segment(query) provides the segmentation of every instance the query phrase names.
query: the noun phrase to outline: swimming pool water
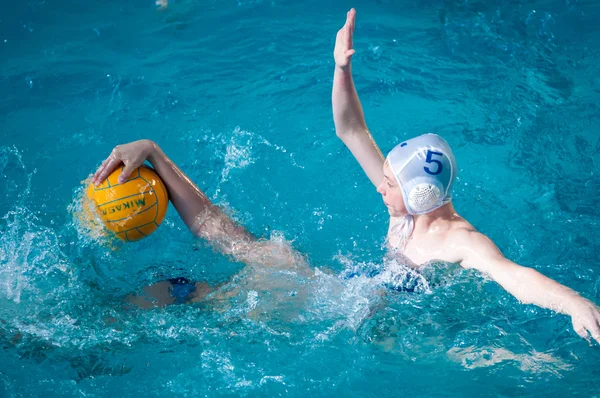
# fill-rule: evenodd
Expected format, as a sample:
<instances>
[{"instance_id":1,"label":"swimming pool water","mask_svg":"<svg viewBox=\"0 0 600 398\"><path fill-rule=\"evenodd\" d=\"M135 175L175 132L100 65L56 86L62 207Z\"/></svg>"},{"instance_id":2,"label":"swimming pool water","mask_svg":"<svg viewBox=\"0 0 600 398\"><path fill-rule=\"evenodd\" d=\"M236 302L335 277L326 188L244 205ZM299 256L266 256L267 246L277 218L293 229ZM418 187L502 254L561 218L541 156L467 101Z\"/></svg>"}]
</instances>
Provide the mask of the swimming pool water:
<instances>
[{"instance_id":1,"label":"swimming pool water","mask_svg":"<svg viewBox=\"0 0 600 398\"><path fill-rule=\"evenodd\" d=\"M35 0L1 3L0 24L0 396L162 396L169 394L212 396L556 396L600 394L600 351L574 335L568 317L519 303L496 284L473 272L442 264L430 268L424 293L380 293L383 277L343 279L339 276L383 267L383 239L387 229L387 213L376 191L335 135L331 113L334 37L350 7L358 8L353 73L369 126L384 153L402 140L425 132L437 132L453 146L459 168L454 200L457 210L497 244L508 258L534 268L600 303L600 266L598 262L600 118L599 111L600 6L594 1L380 1L330 2L177 0L161 11L148 0L90 2ZM257 235L290 244L304 254L315 275L254 267L244 269L194 239L171 207L163 226L142 242L113 247L87 234L77 216L84 182L115 145L141 138L152 138L216 202ZM229 282L232 298L206 306L173 306L163 310L139 311L122 308L123 297L150 283L178 276L219 284L240 273Z\"/></svg>"}]
</instances>

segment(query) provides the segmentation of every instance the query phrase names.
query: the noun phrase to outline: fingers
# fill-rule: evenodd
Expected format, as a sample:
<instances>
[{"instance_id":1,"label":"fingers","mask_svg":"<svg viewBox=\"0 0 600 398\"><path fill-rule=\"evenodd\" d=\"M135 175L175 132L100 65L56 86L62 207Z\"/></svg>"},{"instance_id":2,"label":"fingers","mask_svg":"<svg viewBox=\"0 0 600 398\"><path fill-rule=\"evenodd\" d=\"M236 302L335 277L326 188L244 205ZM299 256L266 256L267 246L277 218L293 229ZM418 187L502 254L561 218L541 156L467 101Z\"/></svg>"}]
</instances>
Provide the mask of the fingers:
<instances>
[{"instance_id":1,"label":"fingers","mask_svg":"<svg viewBox=\"0 0 600 398\"><path fill-rule=\"evenodd\" d=\"M579 336L587 341L591 344L591 342L586 329L582 322L574 318L572 318L572 325L574 330Z\"/></svg>"},{"instance_id":2,"label":"fingers","mask_svg":"<svg viewBox=\"0 0 600 398\"><path fill-rule=\"evenodd\" d=\"M346 48L351 49L353 45L352 41L353 39L353 35L355 23L355 16L356 12L353 7L347 14L347 18L346 23L343 29L344 29L344 36L346 43Z\"/></svg>"},{"instance_id":3,"label":"fingers","mask_svg":"<svg viewBox=\"0 0 600 398\"><path fill-rule=\"evenodd\" d=\"M584 327L580 327L582 328L574 329L577 334L582 338L586 340L587 342L591 344L591 341L588 335L587 331Z\"/></svg>"},{"instance_id":4,"label":"fingers","mask_svg":"<svg viewBox=\"0 0 600 398\"><path fill-rule=\"evenodd\" d=\"M97 177L95 178L94 183L97 186L101 184L122 162L121 160L116 158L111 155L107 160L108 161Z\"/></svg>"},{"instance_id":5,"label":"fingers","mask_svg":"<svg viewBox=\"0 0 600 398\"><path fill-rule=\"evenodd\" d=\"M352 56L355 52L355 50L353 49L349 49L351 50L347 50L345 53L345 54L348 58Z\"/></svg>"},{"instance_id":6,"label":"fingers","mask_svg":"<svg viewBox=\"0 0 600 398\"><path fill-rule=\"evenodd\" d=\"M596 315L595 323L594 324L590 330L589 330L592 337L599 345L600 343L600 316Z\"/></svg>"},{"instance_id":7,"label":"fingers","mask_svg":"<svg viewBox=\"0 0 600 398\"><path fill-rule=\"evenodd\" d=\"M349 22L349 27L352 34L353 32L355 27L355 23L356 11L353 7L348 13L347 22Z\"/></svg>"},{"instance_id":8,"label":"fingers","mask_svg":"<svg viewBox=\"0 0 600 398\"><path fill-rule=\"evenodd\" d=\"M573 319L572 321L574 330L579 336L587 341L592 346L592 340L590 339L590 335L600 345L600 320L596 319L592 319L592 324L589 322L582 322L581 320L577 320Z\"/></svg>"},{"instance_id":9,"label":"fingers","mask_svg":"<svg viewBox=\"0 0 600 398\"><path fill-rule=\"evenodd\" d=\"M133 167L130 165L126 165L123 170L118 179L118 181L120 184L124 183L131 174L136 168L137 167Z\"/></svg>"},{"instance_id":10,"label":"fingers","mask_svg":"<svg viewBox=\"0 0 600 398\"><path fill-rule=\"evenodd\" d=\"M346 48L351 48L352 46L352 31L350 26L346 26L343 28L344 32L343 36L344 38L344 43Z\"/></svg>"},{"instance_id":11,"label":"fingers","mask_svg":"<svg viewBox=\"0 0 600 398\"><path fill-rule=\"evenodd\" d=\"M94 174L91 180L96 186L100 185L107 177L111 173L123 162L122 157L120 146L118 144L112 151L110 155L100 166Z\"/></svg>"},{"instance_id":12,"label":"fingers","mask_svg":"<svg viewBox=\"0 0 600 398\"><path fill-rule=\"evenodd\" d=\"M573 321L573 325L578 327L578 329L583 330L584 337L590 345L592 344L591 340L588 336L588 332L595 341L600 345L600 311L597 306L593 306L594 308L589 316L585 320L581 320ZM581 336L580 332L576 332L580 335Z\"/></svg>"},{"instance_id":13,"label":"fingers","mask_svg":"<svg viewBox=\"0 0 600 398\"><path fill-rule=\"evenodd\" d=\"M94 183L95 183L97 179L106 166L110 160L110 157L105 160L102 163L92 177L91 182Z\"/></svg>"}]
</instances>

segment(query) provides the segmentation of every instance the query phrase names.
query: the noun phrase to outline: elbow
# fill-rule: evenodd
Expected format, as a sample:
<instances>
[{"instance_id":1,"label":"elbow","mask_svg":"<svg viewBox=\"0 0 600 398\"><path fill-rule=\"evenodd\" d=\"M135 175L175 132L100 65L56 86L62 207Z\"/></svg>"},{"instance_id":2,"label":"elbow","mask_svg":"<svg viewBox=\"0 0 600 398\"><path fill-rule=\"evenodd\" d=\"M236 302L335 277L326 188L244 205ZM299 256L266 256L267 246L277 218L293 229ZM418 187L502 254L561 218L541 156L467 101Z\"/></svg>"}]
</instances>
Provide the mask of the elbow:
<instances>
[{"instance_id":1,"label":"elbow","mask_svg":"<svg viewBox=\"0 0 600 398\"><path fill-rule=\"evenodd\" d=\"M336 129L336 135L338 138L343 140L343 139L346 135L345 133L341 131Z\"/></svg>"},{"instance_id":2,"label":"elbow","mask_svg":"<svg viewBox=\"0 0 600 398\"><path fill-rule=\"evenodd\" d=\"M354 135L354 131L350 130L338 129L336 129L336 136L340 139L345 142L348 138L353 136Z\"/></svg>"}]
</instances>

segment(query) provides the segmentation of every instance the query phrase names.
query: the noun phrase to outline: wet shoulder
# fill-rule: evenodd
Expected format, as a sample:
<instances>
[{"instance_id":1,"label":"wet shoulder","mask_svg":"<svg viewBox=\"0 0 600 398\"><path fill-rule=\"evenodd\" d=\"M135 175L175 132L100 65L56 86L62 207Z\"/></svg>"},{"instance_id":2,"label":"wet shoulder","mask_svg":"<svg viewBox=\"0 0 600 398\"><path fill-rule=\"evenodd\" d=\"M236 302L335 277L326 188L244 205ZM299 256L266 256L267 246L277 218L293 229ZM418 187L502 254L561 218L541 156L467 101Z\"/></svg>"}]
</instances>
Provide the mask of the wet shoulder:
<instances>
[{"instance_id":1,"label":"wet shoulder","mask_svg":"<svg viewBox=\"0 0 600 398\"><path fill-rule=\"evenodd\" d=\"M468 239L471 234L477 231L475 227L459 215L451 220L446 220L439 234L441 239L437 242L448 250L456 246L457 243Z\"/></svg>"},{"instance_id":2,"label":"wet shoulder","mask_svg":"<svg viewBox=\"0 0 600 398\"><path fill-rule=\"evenodd\" d=\"M465 219L459 215L455 215L455 217L449 221L450 232L451 231L458 233L463 233L472 232L476 231L476 228Z\"/></svg>"},{"instance_id":3,"label":"wet shoulder","mask_svg":"<svg viewBox=\"0 0 600 398\"><path fill-rule=\"evenodd\" d=\"M446 235L445 243L448 244L457 243L463 241L468 240L472 234L477 232L476 228L462 217L458 217L457 219L453 220L448 223L448 228L445 235Z\"/></svg>"}]
</instances>

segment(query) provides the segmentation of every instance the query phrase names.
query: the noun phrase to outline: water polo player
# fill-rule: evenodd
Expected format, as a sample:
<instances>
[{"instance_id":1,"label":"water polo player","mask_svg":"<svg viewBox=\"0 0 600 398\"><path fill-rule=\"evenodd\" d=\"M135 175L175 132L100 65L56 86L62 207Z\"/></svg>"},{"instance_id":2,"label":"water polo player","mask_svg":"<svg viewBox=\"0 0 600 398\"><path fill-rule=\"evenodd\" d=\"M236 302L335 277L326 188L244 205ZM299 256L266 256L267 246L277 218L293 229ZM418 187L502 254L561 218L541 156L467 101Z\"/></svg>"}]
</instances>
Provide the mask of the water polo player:
<instances>
[{"instance_id":1,"label":"water polo player","mask_svg":"<svg viewBox=\"0 0 600 398\"><path fill-rule=\"evenodd\" d=\"M456 163L449 145L439 136L432 134L422 135L399 144L384 158L367 127L351 74L352 41L355 24L355 9L347 13L346 23L337 34L334 52L335 66L332 102L336 133L352 153L380 194L391 216L388 234L388 244L392 253L406 258L418 266L436 260L459 264L466 268L474 268L488 275L521 302L536 304L571 316L574 330L583 338L589 339L588 332L600 344L600 308L574 291L541 274L533 269L521 266L505 258L492 241L479 232L456 212L452 203L452 185L456 176Z\"/></svg>"},{"instance_id":2,"label":"water polo player","mask_svg":"<svg viewBox=\"0 0 600 398\"><path fill-rule=\"evenodd\" d=\"M522 267L504 258L492 242L477 231L454 211L451 200L451 190L456 168L452 153L446 142L436 135L426 135L404 142L392 150L385 161L365 128L359 132L345 129L355 136L341 135L372 180L379 180L378 188L391 214L389 241L392 255L404 256L416 265L435 260L459 263L463 266L476 268L488 274L521 301L535 304L571 315L575 329L582 337L587 337L587 330L598 341L598 321L600 314L596 306L573 291L529 268ZM258 239L232 220L201 191L164 153L154 142L141 140L116 147L95 173L91 181L98 184L121 164L125 165L120 180L124 181L130 173L147 160L153 165L168 189L170 199L184 222L195 235L206 240L223 253L245 264L288 269L293 268L298 275L308 276L310 270L301 255L288 246L269 241ZM141 294L129 296L127 300L141 307L151 307L200 301L213 290L207 284L191 282L183 278L176 278L146 287ZM337 85L334 89L334 108L339 105L339 96L348 96ZM348 124L336 117L338 129Z\"/></svg>"},{"instance_id":3,"label":"water polo player","mask_svg":"<svg viewBox=\"0 0 600 398\"><path fill-rule=\"evenodd\" d=\"M449 145L439 136L432 134L423 135L401 143L384 158L367 128L351 75L352 38L356 11L350 10L344 27L337 34L334 56L336 62L332 97L334 118L337 134L350 150L380 194L391 215L388 242L392 256L400 256L417 267L435 260L459 264L466 268L474 268L488 275L521 302L539 305L571 316L574 329L581 337L588 339L588 333L600 343L600 308L575 292L532 269L521 266L505 258L492 242L456 213L452 203L452 185L456 176L456 163ZM95 173L91 180L98 185L121 164L126 165L119 180L124 181L131 172L148 160L154 167L167 187L170 199L184 222L195 235L208 241L217 249L236 260L247 264L281 268L295 268L299 275L311 272L300 255L288 246L258 239L232 220L217 206L173 163L154 142L142 140L116 147ZM201 300L211 290L203 285L178 278L173 280L160 282L145 289L146 298L135 296L130 300L142 306L145 302L150 306Z\"/></svg>"}]
</instances>

